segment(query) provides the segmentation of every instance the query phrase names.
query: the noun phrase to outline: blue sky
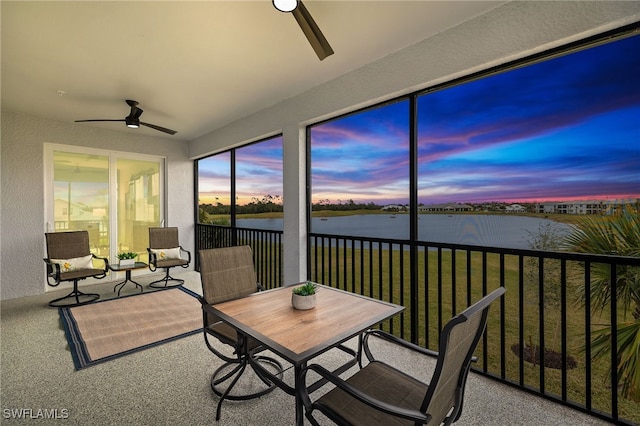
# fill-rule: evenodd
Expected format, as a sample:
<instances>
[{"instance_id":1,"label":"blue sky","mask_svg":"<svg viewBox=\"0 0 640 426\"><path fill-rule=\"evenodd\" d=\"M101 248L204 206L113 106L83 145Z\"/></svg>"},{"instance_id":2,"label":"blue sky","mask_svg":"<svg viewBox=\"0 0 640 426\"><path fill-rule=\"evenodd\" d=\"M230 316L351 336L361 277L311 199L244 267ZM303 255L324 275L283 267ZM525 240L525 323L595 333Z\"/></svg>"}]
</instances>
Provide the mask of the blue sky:
<instances>
[{"instance_id":1,"label":"blue sky","mask_svg":"<svg viewBox=\"0 0 640 426\"><path fill-rule=\"evenodd\" d=\"M420 139L422 165L469 196L469 201L492 200L521 200L599 198L639 195L640 191L640 86L636 73L640 66L640 36L559 58L432 94L421 99L420 126L425 136ZM461 177L440 173L443 162L447 167L465 171ZM463 179L463 187L455 186L457 179Z\"/></svg>"},{"instance_id":2,"label":"blue sky","mask_svg":"<svg viewBox=\"0 0 640 426\"><path fill-rule=\"evenodd\" d=\"M236 191L238 204L244 205L250 202L253 197L261 199L266 195L283 196L282 184L283 180L282 163L283 154L282 149L282 137L277 137L266 141L245 146L236 150ZM199 204L206 203L214 204L218 202L229 205L230 187L230 154L227 152L199 161Z\"/></svg>"},{"instance_id":3,"label":"blue sky","mask_svg":"<svg viewBox=\"0 0 640 426\"><path fill-rule=\"evenodd\" d=\"M640 80L637 76L640 65L640 36L629 38L420 96L418 102L419 201L425 204L451 202L526 201L640 198ZM346 202L407 203L409 198L409 101L400 101L340 118L312 127L312 201ZM239 204L253 196L282 195L282 155L281 138L267 144L260 143L237 149ZM229 187L228 154L200 161L200 201Z\"/></svg>"}]
</instances>

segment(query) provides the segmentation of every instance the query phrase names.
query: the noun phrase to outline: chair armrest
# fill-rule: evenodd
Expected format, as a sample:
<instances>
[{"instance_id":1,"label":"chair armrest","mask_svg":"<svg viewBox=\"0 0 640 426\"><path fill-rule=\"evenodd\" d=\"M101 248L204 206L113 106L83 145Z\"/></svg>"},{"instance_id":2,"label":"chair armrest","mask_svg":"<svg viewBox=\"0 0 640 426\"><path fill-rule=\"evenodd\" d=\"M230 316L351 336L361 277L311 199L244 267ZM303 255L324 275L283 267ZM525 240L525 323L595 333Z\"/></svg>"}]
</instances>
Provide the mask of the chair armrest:
<instances>
[{"instance_id":1,"label":"chair armrest","mask_svg":"<svg viewBox=\"0 0 640 426\"><path fill-rule=\"evenodd\" d=\"M47 266L47 272L46 277L48 286L57 287L60 283L60 264L51 262L47 257L43 259ZM50 277L54 277L55 282L51 284ZM51 272L48 271L51 270Z\"/></svg>"},{"instance_id":2,"label":"chair armrest","mask_svg":"<svg viewBox=\"0 0 640 426\"><path fill-rule=\"evenodd\" d=\"M96 259L100 260L104 262L104 269L103 269L105 274L108 272L109 268L109 262L107 258L105 257L98 256L92 253L93 258Z\"/></svg>"},{"instance_id":3,"label":"chair armrest","mask_svg":"<svg viewBox=\"0 0 640 426\"><path fill-rule=\"evenodd\" d=\"M183 248L182 246L179 246L180 251L186 253L187 257L187 259L186 259L188 263L185 265L183 265L184 268L188 267L191 262L191 253Z\"/></svg>"},{"instance_id":4,"label":"chair armrest","mask_svg":"<svg viewBox=\"0 0 640 426\"><path fill-rule=\"evenodd\" d=\"M148 256L149 260L148 265L150 271L155 272L157 268L157 258L156 254L152 252L151 248L147 248Z\"/></svg>"},{"instance_id":5,"label":"chair armrest","mask_svg":"<svg viewBox=\"0 0 640 426\"><path fill-rule=\"evenodd\" d=\"M367 405L376 409L394 416L425 424L431 419L430 415L419 411L395 406L379 400L361 391L323 367L317 364L311 364L304 368L301 373L302 384L306 383L306 375L309 370L312 370L323 378L350 395ZM303 385L301 391L302 400L305 406L306 412L312 409L312 404L305 385Z\"/></svg>"},{"instance_id":6,"label":"chair armrest","mask_svg":"<svg viewBox=\"0 0 640 426\"><path fill-rule=\"evenodd\" d=\"M438 352L422 347L407 341L382 330L373 329L365 332L363 340L363 346L365 354L370 362L375 359L370 350L368 344L368 340L371 335L393 343L421 354L437 358L439 354Z\"/></svg>"}]
</instances>

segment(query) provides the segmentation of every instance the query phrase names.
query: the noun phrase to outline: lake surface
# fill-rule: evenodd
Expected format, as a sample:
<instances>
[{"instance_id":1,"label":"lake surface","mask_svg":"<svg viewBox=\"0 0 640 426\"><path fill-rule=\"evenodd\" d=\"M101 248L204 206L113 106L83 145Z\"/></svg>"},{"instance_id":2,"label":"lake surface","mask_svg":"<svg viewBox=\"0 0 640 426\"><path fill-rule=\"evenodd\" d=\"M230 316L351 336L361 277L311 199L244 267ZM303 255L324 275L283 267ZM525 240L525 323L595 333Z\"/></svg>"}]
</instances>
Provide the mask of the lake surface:
<instances>
[{"instance_id":1,"label":"lake surface","mask_svg":"<svg viewBox=\"0 0 640 426\"><path fill-rule=\"evenodd\" d=\"M571 232L571 226L546 219L522 216L496 215L463 215L429 214L419 216L418 227L419 239L423 241L464 244L506 248L526 249L530 248L529 241L548 226L552 226L557 234L562 235ZM409 239L409 216L405 214L395 215L372 214L312 219L312 232L350 236L398 239ZM241 227L274 230L282 230L282 219L237 219L237 226Z\"/></svg>"}]
</instances>

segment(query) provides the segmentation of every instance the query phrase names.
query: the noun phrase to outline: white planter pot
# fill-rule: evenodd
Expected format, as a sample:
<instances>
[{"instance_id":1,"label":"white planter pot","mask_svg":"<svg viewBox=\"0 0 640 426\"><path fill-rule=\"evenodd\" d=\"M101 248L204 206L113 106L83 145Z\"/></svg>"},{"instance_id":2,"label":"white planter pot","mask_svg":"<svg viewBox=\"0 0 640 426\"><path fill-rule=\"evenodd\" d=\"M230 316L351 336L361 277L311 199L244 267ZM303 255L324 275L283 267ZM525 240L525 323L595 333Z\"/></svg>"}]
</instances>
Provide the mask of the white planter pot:
<instances>
[{"instance_id":1,"label":"white planter pot","mask_svg":"<svg viewBox=\"0 0 640 426\"><path fill-rule=\"evenodd\" d=\"M292 305L294 309L303 310L313 309L316 305L316 294L311 295L307 296L303 296L295 294L292 294Z\"/></svg>"},{"instance_id":2,"label":"white planter pot","mask_svg":"<svg viewBox=\"0 0 640 426\"><path fill-rule=\"evenodd\" d=\"M135 259L121 259L123 260L119 260L119 265L122 266L134 266L135 264Z\"/></svg>"}]
</instances>

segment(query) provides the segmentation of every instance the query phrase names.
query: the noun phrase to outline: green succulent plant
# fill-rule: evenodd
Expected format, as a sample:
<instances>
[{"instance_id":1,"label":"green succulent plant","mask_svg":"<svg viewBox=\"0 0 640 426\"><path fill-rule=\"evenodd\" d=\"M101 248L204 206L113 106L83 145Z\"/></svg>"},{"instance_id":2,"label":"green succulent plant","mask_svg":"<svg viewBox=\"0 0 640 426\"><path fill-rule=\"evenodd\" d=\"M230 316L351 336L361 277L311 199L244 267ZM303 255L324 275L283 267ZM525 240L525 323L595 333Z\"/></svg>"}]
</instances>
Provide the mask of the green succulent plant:
<instances>
[{"instance_id":1,"label":"green succulent plant","mask_svg":"<svg viewBox=\"0 0 640 426\"><path fill-rule=\"evenodd\" d=\"M300 286L293 288L292 292L297 295L304 296L309 296L315 294L317 290L317 284L310 281L308 281Z\"/></svg>"},{"instance_id":2,"label":"green succulent plant","mask_svg":"<svg viewBox=\"0 0 640 426\"><path fill-rule=\"evenodd\" d=\"M127 259L135 259L138 255L138 253L132 252L122 252L117 254L118 259L122 260Z\"/></svg>"}]
</instances>

